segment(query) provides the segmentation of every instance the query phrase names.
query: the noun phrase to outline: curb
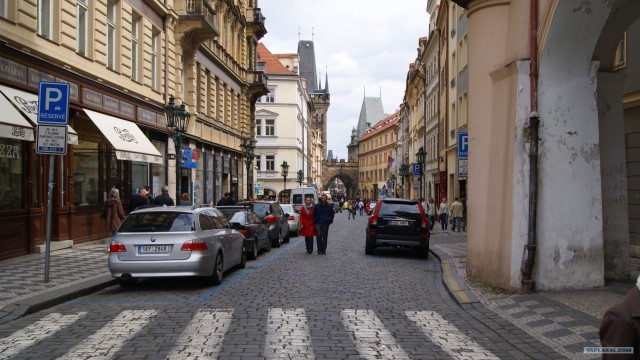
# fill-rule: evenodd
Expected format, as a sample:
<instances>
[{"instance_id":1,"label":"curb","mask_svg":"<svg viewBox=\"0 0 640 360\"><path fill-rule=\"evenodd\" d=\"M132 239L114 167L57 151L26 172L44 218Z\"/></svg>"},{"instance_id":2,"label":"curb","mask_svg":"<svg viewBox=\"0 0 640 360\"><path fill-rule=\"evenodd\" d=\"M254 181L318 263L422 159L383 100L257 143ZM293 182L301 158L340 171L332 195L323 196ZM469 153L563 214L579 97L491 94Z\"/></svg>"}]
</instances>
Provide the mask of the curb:
<instances>
[{"instance_id":1,"label":"curb","mask_svg":"<svg viewBox=\"0 0 640 360\"><path fill-rule=\"evenodd\" d=\"M441 264L443 274L442 281L448 291L460 305L479 303L479 301L474 292L468 288L457 272L452 258L447 254L439 249L434 249L433 246L430 250L439 260Z\"/></svg>"},{"instance_id":2,"label":"curb","mask_svg":"<svg viewBox=\"0 0 640 360\"><path fill-rule=\"evenodd\" d=\"M5 305L0 311L0 325L29 314L46 309L53 306L84 296L113 285L117 284L117 280L109 274L83 281L24 299Z\"/></svg>"}]
</instances>

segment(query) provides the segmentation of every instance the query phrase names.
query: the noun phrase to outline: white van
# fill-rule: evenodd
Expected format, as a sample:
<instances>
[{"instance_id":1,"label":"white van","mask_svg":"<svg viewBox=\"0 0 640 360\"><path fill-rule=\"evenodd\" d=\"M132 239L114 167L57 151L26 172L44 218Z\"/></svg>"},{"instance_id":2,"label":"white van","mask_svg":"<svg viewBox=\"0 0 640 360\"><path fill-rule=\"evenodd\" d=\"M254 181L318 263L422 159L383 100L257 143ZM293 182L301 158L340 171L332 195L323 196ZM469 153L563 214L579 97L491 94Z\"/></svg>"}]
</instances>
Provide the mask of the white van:
<instances>
[{"instance_id":1,"label":"white van","mask_svg":"<svg viewBox=\"0 0 640 360\"><path fill-rule=\"evenodd\" d=\"M316 189L312 187L300 187L298 188L291 189L290 202L298 212L303 204L304 204L305 198L310 197L313 199L313 204L319 203L319 197L318 193Z\"/></svg>"}]
</instances>

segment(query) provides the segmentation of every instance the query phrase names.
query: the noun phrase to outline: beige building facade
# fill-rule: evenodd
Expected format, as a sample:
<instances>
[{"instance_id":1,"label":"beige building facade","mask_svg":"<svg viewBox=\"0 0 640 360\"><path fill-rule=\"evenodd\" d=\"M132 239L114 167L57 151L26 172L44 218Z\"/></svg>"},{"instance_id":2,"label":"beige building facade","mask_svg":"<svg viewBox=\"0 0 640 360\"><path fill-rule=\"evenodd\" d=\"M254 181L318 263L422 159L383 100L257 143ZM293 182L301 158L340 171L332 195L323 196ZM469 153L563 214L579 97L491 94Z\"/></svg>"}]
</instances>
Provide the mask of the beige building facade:
<instances>
[{"instance_id":1,"label":"beige building facade","mask_svg":"<svg viewBox=\"0 0 640 360\"><path fill-rule=\"evenodd\" d=\"M395 161L396 156L394 152L397 139L397 132L396 128L401 116L401 111L397 112L383 119L366 131L364 135L359 139L358 158L359 177L358 181L360 190L359 197L365 199L375 200L386 197L390 197L393 189L389 185L391 181L393 172L389 162L390 158Z\"/></svg>"}]
</instances>

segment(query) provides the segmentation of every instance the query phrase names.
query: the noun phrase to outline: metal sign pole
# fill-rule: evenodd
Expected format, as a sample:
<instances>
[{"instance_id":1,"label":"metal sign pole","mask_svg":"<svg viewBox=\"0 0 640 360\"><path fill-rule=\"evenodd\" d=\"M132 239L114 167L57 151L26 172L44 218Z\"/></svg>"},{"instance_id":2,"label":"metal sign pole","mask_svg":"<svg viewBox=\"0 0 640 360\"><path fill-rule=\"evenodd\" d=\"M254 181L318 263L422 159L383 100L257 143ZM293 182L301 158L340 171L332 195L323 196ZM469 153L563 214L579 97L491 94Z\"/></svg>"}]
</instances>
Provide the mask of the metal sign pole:
<instances>
[{"instance_id":1,"label":"metal sign pole","mask_svg":"<svg viewBox=\"0 0 640 360\"><path fill-rule=\"evenodd\" d=\"M45 266L45 271L44 282L47 283L49 282L49 275L51 244L51 233L52 211L52 198L54 185L55 155L49 155L49 178L48 182L47 203L46 235Z\"/></svg>"}]
</instances>

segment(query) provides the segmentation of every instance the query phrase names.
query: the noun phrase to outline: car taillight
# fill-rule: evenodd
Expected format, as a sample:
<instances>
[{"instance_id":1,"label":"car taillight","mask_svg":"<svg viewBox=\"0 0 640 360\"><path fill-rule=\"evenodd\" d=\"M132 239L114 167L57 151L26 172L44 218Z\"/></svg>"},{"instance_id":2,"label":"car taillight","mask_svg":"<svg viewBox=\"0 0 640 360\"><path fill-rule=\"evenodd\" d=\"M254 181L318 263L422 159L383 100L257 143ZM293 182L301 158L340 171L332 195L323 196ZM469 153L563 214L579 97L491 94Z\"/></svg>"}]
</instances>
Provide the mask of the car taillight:
<instances>
[{"instance_id":1,"label":"car taillight","mask_svg":"<svg viewBox=\"0 0 640 360\"><path fill-rule=\"evenodd\" d=\"M371 216L368 221L369 225L377 225L377 214L375 214Z\"/></svg>"},{"instance_id":2,"label":"car taillight","mask_svg":"<svg viewBox=\"0 0 640 360\"><path fill-rule=\"evenodd\" d=\"M429 226L429 222L424 211L424 210L420 203L418 206L420 211L421 223L421 227L426 228L430 227Z\"/></svg>"},{"instance_id":3,"label":"car taillight","mask_svg":"<svg viewBox=\"0 0 640 360\"><path fill-rule=\"evenodd\" d=\"M263 219L269 223L276 223L277 221L277 217L274 215L269 215L267 216Z\"/></svg>"},{"instance_id":4,"label":"car taillight","mask_svg":"<svg viewBox=\"0 0 640 360\"><path fill-rule=\"evenodd\" d=\"M294 220L294 216L289 216L287 220L292 221Z\"/></svg>"},{"instance_id":5,"label":"car taillight","mask_svg":"<svg viewBox=\"0 0 640 360\"><path fill-rule=\"evenodd\" d=\"M208 248L204 240L200 239L195 239L197 240L189 240L182 244L181 251L204 251L208 249Z\"/></svg>"},{"instance_id":6,"label":"car taillight","mask_svg":"<svg viewBox=\"0 0 640 360\"><path fill-rule=\"evenodd\" d=\"M249 231L246 229L240 229L242 230L238 230L246 239L249 235Z\"/></svg>"},{"instance_id":7,"label":"car taillight","mask_svg":"<svg viewBox=\"0 0 640 360\"><path fill-rule=\"evenodd\" d=\"M110 245L109 250L111 253L124 252L126 252L126 249L123 243L116 241L111 241Z\"/></svg>"}]
</instances>

